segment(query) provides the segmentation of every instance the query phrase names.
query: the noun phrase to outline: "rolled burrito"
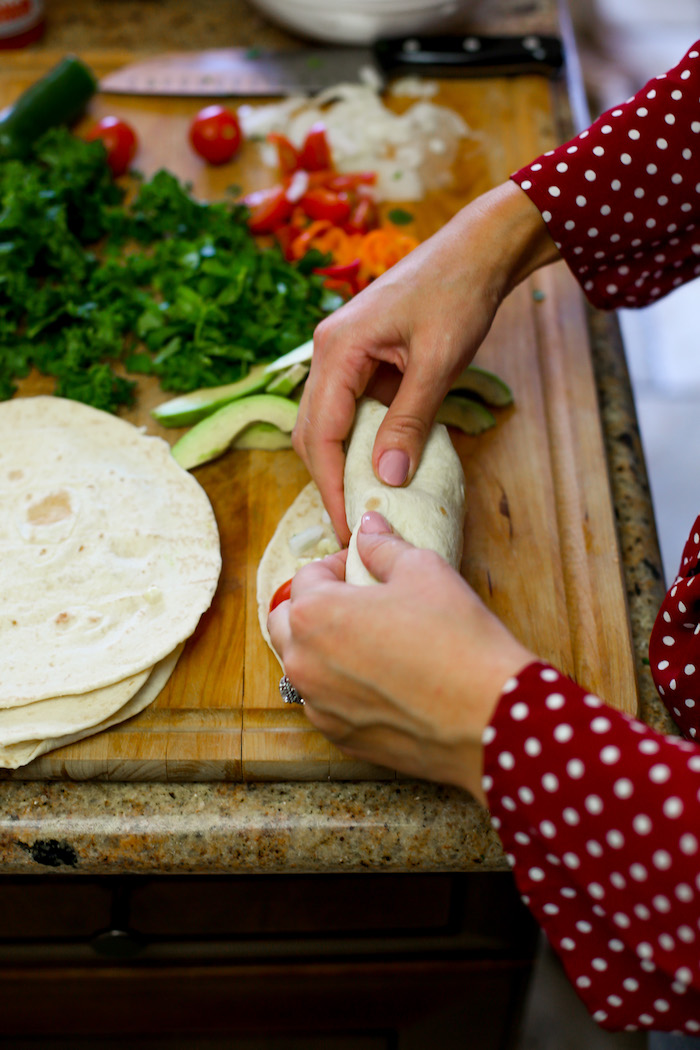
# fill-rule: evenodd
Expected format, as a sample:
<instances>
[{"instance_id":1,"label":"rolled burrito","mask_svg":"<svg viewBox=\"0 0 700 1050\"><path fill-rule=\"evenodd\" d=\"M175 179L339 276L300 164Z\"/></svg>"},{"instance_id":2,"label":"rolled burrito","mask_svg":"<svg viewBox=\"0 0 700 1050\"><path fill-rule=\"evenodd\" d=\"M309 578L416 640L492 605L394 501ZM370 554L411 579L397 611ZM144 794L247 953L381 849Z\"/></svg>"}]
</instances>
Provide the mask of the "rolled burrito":
<instances>
[{"instance_id":1,"label":"rolled burrito","mask_svg":"<svg viewBox=\"0 0 700 1050\"><path fill-rule=\"evenodd\" d=\"M418 469L409 485L399 488L385 485L376 479L372 466L372 451L377 430L388 409L373 399L364 399L359 405L347 450L344 483L347 520L352 532L346 569L346 582L363 585L377 582L364 566L357 551L356 536L363 514L371 509L380 512L400 535L415 546L436 551L455 568L459 569L462 552L465 507L464 478L460 461L445 427L438 423L432 429ZM272 649L267 624L270 601L277 588L309 561L326 556L339 548L316 486L310 481L283 515L260 561L257 577L258 616L262 634Z\"/></svg>"},{"instance_id":2,"label":"rolled burrito","mask_svg":"<svg viewBox=\"0 0 700 1050\"><path fill-rule=\"evenodd\" d=\"M372 452L377 432L388 408L373 399L363 399L359 404L347 451L344 479L344 490L347 522L352 532L346 568L346 582L363 585L377 582L366 568L357 551L357 534L363 514L369 511L376 511L382 514L401 537L416 547L435 551L458 570L462 557L465 505L464 477L461 463L445 426L436 423L432 428L418 468L410 483L403 487L387 486L377 479L372 466Z\"/></svg>"}]
</instances>

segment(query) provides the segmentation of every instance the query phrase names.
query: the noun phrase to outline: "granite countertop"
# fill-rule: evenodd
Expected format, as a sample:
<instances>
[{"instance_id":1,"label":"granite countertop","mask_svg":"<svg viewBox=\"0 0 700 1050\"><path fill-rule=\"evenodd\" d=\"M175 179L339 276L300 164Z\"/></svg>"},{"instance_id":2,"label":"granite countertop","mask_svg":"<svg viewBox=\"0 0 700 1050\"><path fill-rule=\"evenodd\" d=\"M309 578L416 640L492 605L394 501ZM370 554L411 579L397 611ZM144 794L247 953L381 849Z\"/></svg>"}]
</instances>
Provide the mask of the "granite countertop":
<instances>
[{"instance_id":1,"label":"granite countertop","mask_svg":"<svg viewBox=\"0 0 700 1050\"><path fill-rule=\"evenodd\" d=\"M275 25L245 0L137 0L53 0L46 0L47 32L37 47L61 50L123 49L146 51L173 49L195 49L228 46L293 47L303 43ZM558 0L474 0L465 5L466 13L455 18L454 29L467 28L472 31L505 33L556 32L558 24Z\"/></svg>"},{"instance_id":2,"label":"granite countertop","mask_svg":"<svg viewBox=\"0 0 700 1050\"><path fill-rule=\"evenodd\" d=\"M405 780L376 783L207 783L3 782L0 805L0 872L16 874L273 873L380 871L497 871L508 866L486 811L458 789ZM654 690L645 660L647 641L664 589L649 490L625 361L614 319L590 310L590 332L636 652L642 718L667 733L673 728ZM47 0L47 31L36 50L150 50L252 45L288 48L300 43L268 22L243 0L99 0ZM467 26L477 32L557 32L557 0L476 0Z\"/></svg>"}]
</instances>

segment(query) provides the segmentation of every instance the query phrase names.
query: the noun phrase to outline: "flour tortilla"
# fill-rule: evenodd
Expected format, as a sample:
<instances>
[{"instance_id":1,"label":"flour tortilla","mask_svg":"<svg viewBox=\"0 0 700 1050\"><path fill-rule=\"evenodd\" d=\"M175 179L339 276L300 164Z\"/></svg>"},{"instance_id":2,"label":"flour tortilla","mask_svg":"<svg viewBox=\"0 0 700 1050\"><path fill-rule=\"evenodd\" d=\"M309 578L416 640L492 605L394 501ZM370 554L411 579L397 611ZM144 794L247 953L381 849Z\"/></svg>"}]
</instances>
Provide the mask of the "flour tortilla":
<instances>
[{"instance_id":1,"label":"flour tortilla","mask_svg":"<svg viewBox=\"0 0 700 1050\"><path fill-rule=\"evenodd\" d=\"M81 701L82 697L71 698L71 705L69 711L66 698L61 699L64 706L64 721L55 734L13 743L0 743L0 768L18 769L41 755L93 735L135 716L155 700L166 684L184 647L184 642L172 653L157 664L146 677L145 681L129 700L108 716L93 724L85 724ZM33 708L42 706L40 702L29 706ZM45 703L58 703L54 699Z\"/></svg>"},{"instance_id":2,"label":"flour tortilla","mask_svg":"<svg viewBox=\"0 0 700 1050\"><path fill-rule=\"evenodd\" d=\"M296 573L301 566L316 557L322 557L339 547L323 505L320 493L315 483L309 482L282 517L259 563L257 575L257 598L260 629L267 643L279 659L270 639L267 623L270 602L277 588ZM302 557L295 555L290 546L290 540L295 536L314 526L324 530L321 540Z\"/></svg>"},{"instance_id":3,"label":"flour tortilla","mask_svg":"<svg viewBox=\"0 0 700 1050\"><path fill-rule=\"evenodd\" d=\"M394 487L385 485L376 478L372 464L372 453L377 431L388 409L379 402L365 398L358 407L346 455L344 482L346 516L351 533L346 570L346 581L358 585L377 583L364 565L357 550L357 535L363 514L370 510L378 511L406 541L419 548L434 550L455 568L459 569L462 554L465 506L464 476L461 463L445 427L441 423L433 426L416 473L408 486Z\"/></svg>"},{"instance_id":4,"label":"flour tortilla","mask_svg":"<svg viewBox=\"0 0 700 1050\"><path fill-rule=\"evenodd\" d=\"M218 532L210 503L199 483L176 463L165 440L149 436L129 423L85 405L54 397L19 398L0 405L0 708L9 708L49 698L89 693L153 668L193 632L201 615L211 603L221 566Z\"/></svg>"},{"instance_id":5,"label":"flour tortilla","mask_svg":"<svg viewBox=\"0 0 700 1050\"><path fill-rule=\"evenodd\" d=\"M86 728L97 724L123 707L149 679L152 669L148 669L109 686L83 693L49 698L24 705L0 709L0 746L46 737L55 737L64 735L69 731Z\"/></svg>"},{"instance_id":6,"label":"flour tortilla","mask_svg":"<svg viewBox=\"0 0 700 1050\"><path fill-rule=\"evenodd\" d=\"M396 488L384 485L376 479L372 466L372 451L377 430L387 410L381 403L366 398L359 404L347 451L344 482L347 520L352 532L346 567L346 582L363 585L376 583L357 554L356 535L363 514L368 510L379 510L402 537L415 546L436 551L458 570L462 554L465 507L464 477L460 461L445 427L439 423L433 427L417 472L408 487ZM260 561L257 577L258 616L262 635L279 660L269 637L267 620L270 601L277 588L300 568L303 562L290 549L290 538L327 518L318 488L312 481L302 491L282 517ZM325 555L326 549L308 551L304 560ZM333 535L329 525L320 546L327 547L327 535Z\"/></svg>"}]
</instances>

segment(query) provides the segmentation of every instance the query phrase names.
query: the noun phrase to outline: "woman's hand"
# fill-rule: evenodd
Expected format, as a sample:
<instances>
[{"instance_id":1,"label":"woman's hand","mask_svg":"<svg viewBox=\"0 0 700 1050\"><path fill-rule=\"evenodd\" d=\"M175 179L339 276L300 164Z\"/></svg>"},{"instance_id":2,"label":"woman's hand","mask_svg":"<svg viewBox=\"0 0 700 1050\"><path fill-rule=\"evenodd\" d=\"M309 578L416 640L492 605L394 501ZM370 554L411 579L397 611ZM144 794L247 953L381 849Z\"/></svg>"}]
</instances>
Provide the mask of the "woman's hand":
<instances>
[{"instance_id":1,"label":"woman's hand","mask_svg":"<svg viewBox=\"0 0 700 1050\"><path fill-rule=\"evenodd\" d=\"M295 575L290 599L270 613L270 636L292 683L306 701L305 710L312 724L350 755L424 778L468 788L481 802L482 732L489 722L505 681L536 658L488 611L461 576L433 552L416 549L394 534L382 516L372 512L364 515L358 537L359 554L380 585L357 587L344 583L346 551L307 565Z\"/></svg>"},{"instance_id":2,"label":"woman's hand","mask_svg":"<svg viewBox=\"0 0 700 1050\"><path fill-rule=\"evenodd\" d=\"M343 497L344 442L352 427L356 401L366 392L391 405L374 442L373 464L376 475L387 484L402 485L413 477L436 413L453 380L474 355L488 331L499 304L510 289L536 267L559 256L539 213L522 190L510 181L474 201L424 244L416 249L315 329L313 364L304 391L293 436L294 446L317 483L340 540L349 540Z\"/></svg>"}]
</instances>

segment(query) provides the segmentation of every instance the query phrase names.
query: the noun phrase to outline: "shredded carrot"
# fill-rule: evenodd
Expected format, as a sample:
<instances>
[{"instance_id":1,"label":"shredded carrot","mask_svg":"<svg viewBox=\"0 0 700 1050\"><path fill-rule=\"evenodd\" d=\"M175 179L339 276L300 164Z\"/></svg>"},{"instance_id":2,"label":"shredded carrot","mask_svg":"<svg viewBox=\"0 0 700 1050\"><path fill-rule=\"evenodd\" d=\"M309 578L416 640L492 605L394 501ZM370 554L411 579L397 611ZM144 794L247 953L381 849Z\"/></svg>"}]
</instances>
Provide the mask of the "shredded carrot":
<instances>
[{"instance_id":1,"label":"shredded carrot","mask_svg":"<svg viewBox=\"0 0 700 1050\"><path fill-rule=\"evenodd\" d=\"M337 227L333 227L315 239L313 246L323 253L331 254L334 261L340 265L348 264L359 257L362 235L351 235Z\"/></svg>"},{"instance_id":2,"label":"shredded carrot","mask_svg":"<svg viewBox=\"0 0 700 1050\"><path fill-rule=\"evenodd\" d=\"M379 228L361 236L358 253L362 263L361 270L361 277L369 281L379 276L414 249L419 243L417 239L409 235L395 232L391 229L385 228Z\"/></svg>"},{"instance_id":3,"label":"shredded carrot","mask_svg":"<svg viewBox=\"0 0 700 1050\"><path fill-rule=\"evenodd\" d=\"M317 220L312 222L297 236L292 241L290 247L291 259L300 259L313 247L317 246L315 241L319 234L332 228L332 224L327 220Z\"/></svg>"},{"instance_id":4,"label":"shredded carrot","mask_svg":"<svg viewBox=\"0 0 700 1050\"><path fill-rule=\"evenodd\" d=\"M374 229L366 233L350 233L326 220L318 220L310 223L302 232L294 234L285 246L289 258L300 259L313 248L325 255L330 255L335 264L346 265L359 258L361 265L357 284L359 288L364 287L387 270L416 247L419 243L417 239L404 233L399 233L392 227Z\"/></svg>"}]
</instances>

